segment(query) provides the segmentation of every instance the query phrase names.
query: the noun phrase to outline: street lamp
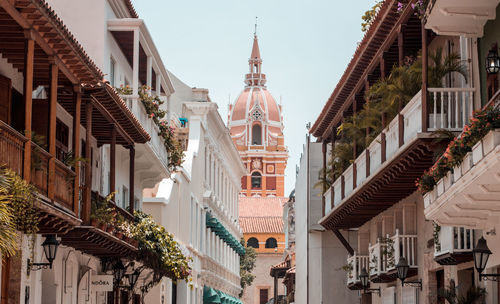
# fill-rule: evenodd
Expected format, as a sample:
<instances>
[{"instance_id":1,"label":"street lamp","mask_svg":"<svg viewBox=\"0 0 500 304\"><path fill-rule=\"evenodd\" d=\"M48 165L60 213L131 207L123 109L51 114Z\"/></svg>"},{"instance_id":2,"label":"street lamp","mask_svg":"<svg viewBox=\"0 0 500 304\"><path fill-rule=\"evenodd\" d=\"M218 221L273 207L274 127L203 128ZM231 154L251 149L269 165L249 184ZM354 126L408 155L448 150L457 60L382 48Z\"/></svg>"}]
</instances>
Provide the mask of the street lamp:
<instances>
[{"instance_id":1,"label":"street lamp","mask_svg":"<svg viewBox=\"0 0 500 304\"><path fill-rule=\"evenodd\" d=\"M472 249L474 261L474 265L476 269L479 274L479 280L481 281L482 279L486 280L497 281L500 274L483 274L482 272L485 270L487 263L489 257L492 253L488 247L485 239L482 236L478 241L477 245Z\"/></svg>"},{"instance_id":2,"label":"street lamp","mask_svg":"<svg viewBox=\"0 0 500 304\"><path fill-rule=\"evenodd\" d=\"M401 281L402 286L409 286L422 289L422 280L420 279L416 281L405 281L407 277L409 268L409 265L405 257L401 257L396 266L397 271L397 275L398 277Z\"/></svg>"},{"instance_id":3,"label":"street lamp","mask_svg":"<svg viewBox=\"0 0 500 304\"><path fill-rule=\"evenodd\" d=\"M133 289L139 277L140 273L137 269L132 273L127 275L127 276L129 283L130 286L128 287L131 289Z\"/></svg>"},{"instance_id":4,"label":"street lamp","mask_svg":"<svg viewBox=\"0 0 500 304\"><path fill-rule=\"evenodd\" d=\"M119 283L125 274L126 269L125 268L121 260L118 260L115 264L113 268L113 277L116 285L119 285Z\"/></svg>"},{"instance_id":5,"label":"street lamp","mask_svg":"<svg viewBox=\"0 0 500 304\"><path fill-rule=\"evenodd\" d=\"M495 46L495 49L490 50L486 58L486 69L489 75L490 74L497 74L500 69L500 59Z\"/></svg>"},{"instance_id":6,"label":"street lamp","mask_svg":"<svg viewBox=\"0 0 500 304\"><path fill-rule=\"evenodd\" d=\"M42 269L46 269L48 268L52 269L52 264L56 257L57 251L59 244L60 244L55 235L48 235L42 244L43 250L48 263L32 263L30 259L27 260L27 274L29 277L30 271L34 271Z\"/></svg>"},{"instance_id":7,"label":"street lamp","mask_svg":"<svg viewBox=\"0 0 500 304\"><path fill-rule=\"evenodd\" d=\"M368 294L374 293L378 293L379 297L381 296L381 288L372 289L368 288L369 280L369 276L367 271L366 268L363 268L360 273L359 276L364 293L370 293Z\"/></svg>"}]
</instances>

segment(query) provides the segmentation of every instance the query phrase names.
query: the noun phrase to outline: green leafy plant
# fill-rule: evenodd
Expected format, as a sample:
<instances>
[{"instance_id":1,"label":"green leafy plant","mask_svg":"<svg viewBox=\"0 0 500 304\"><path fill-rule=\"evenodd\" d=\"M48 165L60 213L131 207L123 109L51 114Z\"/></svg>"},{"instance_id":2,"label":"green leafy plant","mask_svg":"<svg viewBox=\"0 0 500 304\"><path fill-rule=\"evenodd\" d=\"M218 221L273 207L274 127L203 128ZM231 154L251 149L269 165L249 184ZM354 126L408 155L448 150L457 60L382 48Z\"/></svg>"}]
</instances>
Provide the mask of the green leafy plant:
<instances>
[{"instance_id":1,"label":"green leafy plant","mask_svg":"<svg viewBox=\"0 0 500 304\"><path fill-rule=\"evenodd\" d=\"M471 286L464 295L459 295L457 292L458 288L456 288L452 285L451 287L442 289L439 291L439 295L445 299L450 304L482 304L486 303L486 290L483 288L475 286Z\"/></svg>"},{"instance_id":2,"label":"green leafy plant","mask_svg":"<svg viewBox=\"0 0 500 304\"><path fill-rule=\"evenodd\" d=\"M116 211L112 206L111 202L115 194L115 191L104 198L102 198L99 196L92 200L91 205L91 210L90 219L106 225L113 223L116 215Z\"/></svg>"},{"instance_id":3,"label":"green leafy plant","mask_svg":"<svg viewBox=\"0 0 500 304\"><path fill-rule=\"evenodd\" d=\"M116 90L118 94L123 95L131 95L133 93L132 88L128 85L120 85L120 87L115 87L115 91Z\"/></svg>"},{"instance_id":4,"label":"green leafy plant","mask_svg":"<svg viewBox=\"0 0 500 304\"><path fill-rule=\"evenodd\" d=\"M441 245L440 241L439 234L441 230L441 226L439 225L435 222L433 222L433 239L436 253L441 251Z\"/></svg>"},{"instance_id":5,"label":"green leafy plant","mask_svg":"<svg viewBox=\"0 0 500 304\"><path fill-rule=\"evenodd\" d=\"M349 261L348 264L345 265L341 267L342 270L346 272L347 272L349 278L352 279L353 277L353 272L354 268L353 263L352 261Z\"/></svg>"},{"instance_id":6,"label":"green leafy plant","mask_svg":"<svg viewBox=\"0 0 500 304\"><path fill-rule=\"evenodd\" d=\"M379 242L383 245L382 248L382 254L384 260L385 258L387 268L391 268L395 267L396 263L395 264L394 247L394 240L388 237L383 237L382 239L381 237Z\"/></svg>"},{"instance_id":7,"label":"green leafy plant","mask_svg":"<svg viewBox=\"0 0 500 304\"><path fill-rule=\"evenodd\" d=\"M243 294L245 287L250 286L255 278L255 276L252 272L255 266L257 255L254 248L249 246L245 246L245 240L242 238L240 241L241 245L245 247L245 253L240 259L240 285L242 290L239 295L241 297Z\"/></svg>"},{"instance_id":8,"label":"green leafy plant","mask_svg":"<svg viewBox=\"0 0 500 304\"><path fill-rule=\"evenodd\" d=\"M10 196L9 191L11 180L5 173L6 172L1 172L0 177L0 253L4 256L8 257L14 255L18 248L16 236L17 233L15 227L14 219L14 215L11 209L11 194Z\"/></svg>"},{"instance_id":9,"label":"green leafy plant","mask_svg":"<svg viewBox=\"0 0 500 304\"><path fill-rule=\"evenodd\" d=\"M379 11L384 1L376 1L375 3L370 10L367 10L362 17L361 16L362 20L361 27L363 32L367 32L369 28L373 22Z\"/></svg>"},{"instance_id":10,"label":"green leafy plant","mask_svg":"<svg viewBox=\"0 0 500 304\"><path fill-rule=\"evenodd\" d=\"M191 273L191 268L189 265L192 259L183 254L177 242L174 240L173 235L166 231L164 227L156 223L151 216L140 211L134 211L134 222L129 224L128 228L133 239L138 240L138 252L137 257L140 259L144 266L154 271L149 280L141 291L146 293L153 287L159 283L163 277L167 277L173 280L188 280Z\"/></svg>"}]
</instances>

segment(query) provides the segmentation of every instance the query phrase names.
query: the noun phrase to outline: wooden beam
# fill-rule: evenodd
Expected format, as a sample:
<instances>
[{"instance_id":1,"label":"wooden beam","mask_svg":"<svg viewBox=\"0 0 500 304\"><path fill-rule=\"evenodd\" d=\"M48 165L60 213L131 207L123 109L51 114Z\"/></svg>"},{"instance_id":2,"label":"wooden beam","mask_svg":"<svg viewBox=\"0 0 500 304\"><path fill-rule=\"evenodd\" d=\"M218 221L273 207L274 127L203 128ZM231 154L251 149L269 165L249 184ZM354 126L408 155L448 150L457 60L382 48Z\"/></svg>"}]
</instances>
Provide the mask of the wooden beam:
<instances>
[{"instance_id":1,"label":"wooden beam","mask_svg":"<svg viewBox=\"0 0 500 304\"><path fill-rule=\"evenodd\" d=\"M398 62L399 66L403 66L404 62L404 40L403 31L403 27L401 26L398 33L398 55Z\"/></svg>"},{"instance_id":2,"label":"wooden beam","mask_svg":"<svg viewBox=\"0 0 500 304\"><path fill-rule=\"evenodd\" d=\"M333 229L335 230L332 230L335 235L339 240L351 256L355 255L354 254L354 251L352 247L351 247L349 243L344 237L338 229Z\"/></svg>"},{"instance_id":3,"label":"wooden beam","mask_svg":"<svg viewBox=\"0 0 500 304\"><path fill-rule=\"evenodd\" d=\"M421 92L422 112L421 111L422 117L422 132L427 132L428 122L427 124L428 118L428 105L427 101L428 69L428 60L427 31L425 28L424 22L422 21L421 29L422 33L422 88Z\"/></svg>"},{"instance_id":4,"label":"wooden beam","mask_svg":"<svg viewBox=\"0 0 500 304\"><path fill-rule=\"evenodd\" d=\"M323 183L326 183L326 178L327 174L326 169L326 158L327 146L327 142L325 141L323 141L322 146L322 159L323 179L324 177ZM322 214L324 217L326 208L325 203L325 198L323 194L321 198L322 202ZM322 186L322 195L325 188L323 184Z\"/></svg>"},{"instance_id":5,"label":"wooden beam","mask_svg":"<svg viewBox=\"0 0 500 304\"><path fill-rule=\"evenodd\" d=\"M80 135L81 113L81 93L80 86L75 86L73 96L74 104L73 127L73 138L72 148L75 159L79 159L81 155L80 150ZM74 193L73 194L73 210L75 214L79 214L79 206L80 172L80 163L79 161L75 163Z\"/></svg>"},{"instance_id":6,"label":"wooden beam","mask_svg":"<svg viewBox=\"0 0 500 304\"><path fill-rule=\"evenodd\" d=\"M115 125L112 125L111 132L110 156L110 194L115 192L116 190L116 160L116 129Z\"/></svg>"},{"instance_id":7,"label":"wooden beam","mask_svg":"<svg viewBox=\"0 0 500 304\"><path fill-rule=\"evenodd\" d=\"M50 73L49 77L50 81L49 86L49 130L48 135L49 151L48 151L51 156L49 159L48 170L48 189L47 191L49 199L54 199L55 179L55 170L56 148L56 128L57 106L57 97L58 75L58 67L54 64L50 64Z\"/></svg>"},{"instance_id":8,"label":"wooden beam","mask_svg":"<svg viewBox=\"0 0 500 304\"><path fill-rule=\"evenodd\" d=\"M91 155L92 151L91 147L92 135L92 120L93 104L91 101L87 101L86 108L86 113L85 117L86 125L86 134L85 157L89 160L86 166L85 171L85 192L84 201L82 205L82 219L84 223L88 223L90 219L91 197L92 175L92 159Z\"/></svg>"},{"instance_id":9,"label":"wooden beam","mask_svg":"<svg viewBox=\"0 0 500 304\"><path fill-rule=\"evenodd\" d=\"M130 194L129 203L130 204L129 211L132 214L134 214L134 208L135 208L134 204L135 198L135 190L134 192L135 184L135 148L136 147L132 146L129 149L129 189L130 187L129 194Z\"/></svg>"},{"instance_id":10,"label":"wooden beam","mask_svg":"<svg viewBox=\"0 0 500 304\"><path fill-rule=\"evenodd\" d=\"M27 139L24 146L24 167L23 176L26 181L30 183L31 177L31 148L32 126L32 102L33 80L34 52L35 42L31 39L27 39L25 42L25 49L24 78L23 91L25 107L25 135Z\"/></svg>"}]
</instances>

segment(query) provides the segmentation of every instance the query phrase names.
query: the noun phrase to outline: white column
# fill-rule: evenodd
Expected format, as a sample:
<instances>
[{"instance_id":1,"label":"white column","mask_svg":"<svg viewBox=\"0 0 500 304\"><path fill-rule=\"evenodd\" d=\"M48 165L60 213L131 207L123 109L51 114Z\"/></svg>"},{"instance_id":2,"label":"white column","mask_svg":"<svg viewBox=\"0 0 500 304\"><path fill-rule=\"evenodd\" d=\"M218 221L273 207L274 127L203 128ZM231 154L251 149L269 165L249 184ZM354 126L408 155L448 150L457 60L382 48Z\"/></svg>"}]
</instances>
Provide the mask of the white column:
<instances>
[{"instance_id":1,"label":"white column","mask_svg":"<svg viewBox=\"0 0 500 304\"><path fill-rule=\"evenodd\" d=\"M132 85L133 95L137 95L138 93L139 77L139 29L134 29L133 34L133 70Z\"/></svg>"},{"instance_id":2,"label":"white column","mask_svg":"<svg viewBox=\"0 0 500 304\"><path fill-rule=\"evenodd\" d=\"M147 76L146 83L149 88L148 92L151 96L152 84L152 56L148 56L147 59L147 68L146 72Z\"/></svg>"},{"instance_id":3,"label":"white column","mask_svg":"<svg viewBox=\"0 0 500 304\"><path fill-rule=\"evenodd\" d=\"M155 92L156 90L156 95L160 96L161 94L161 87L162 77L160 73L160 72L155 71L156 73L156 87ZM167 108L168 110L168 106L167 104Z\"/></svg>"}]
</instances>

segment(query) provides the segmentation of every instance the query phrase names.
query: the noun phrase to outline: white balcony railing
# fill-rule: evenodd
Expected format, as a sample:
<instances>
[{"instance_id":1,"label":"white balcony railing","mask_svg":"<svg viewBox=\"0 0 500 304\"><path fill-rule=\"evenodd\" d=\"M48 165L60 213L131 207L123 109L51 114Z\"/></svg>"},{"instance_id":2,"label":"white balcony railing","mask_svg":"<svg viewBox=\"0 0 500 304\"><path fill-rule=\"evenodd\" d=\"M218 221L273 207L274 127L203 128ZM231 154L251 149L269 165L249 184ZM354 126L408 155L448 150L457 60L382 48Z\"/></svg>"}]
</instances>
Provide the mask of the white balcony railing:
<instances>
[{"instance_id":1,"label":"white balcony railing","mask_svg":"<svg viewBox=\"0 0 500 304\"><path fill-rule=\"evenodd\" d=\"M439 239L439 243L435 245L435 256L438 256L449 253L461 253L472 252L474 245L474 230L461 227L441 226L440 230L438 234Z\"/></svg>"},{"instance_id":2,"label":"white balcony railing","mask_svg":"<svg viewBox=\"0 0 500 304\"><path fill-rule=\"evenodd\" d=\"M388 264L392 264L391 261L388 261L388 256L387 243L379 239L374 245L369 244L369 272L370 276L379 276L386 273L388 269Z\"/></svg>"},{"instance_id":3,"label":"white balcony railing","mask_svg":"<svg viewBox=\"0 0 500 304\"><path fill-rule=\"evenodd\" d=\"M473 112L473 97L475 89L471 88L429 88L430 101L429 130L446 129L448 130L461 131L468 122Z\"/></svg>"},{"instance_id":4,"label":"white balcony railing","mask_svg":"<svg viewBox=\"0 0 500 304\"><path fill-rule=\"evenodd\" d=\"M340 177L333 183L334 199L334 208L338 205L379 170L382 166L408 144L414 140L422 130L422 111L421 92L418 92L406 106L400 112L401 117L395 117L382 132L385 137L384 141L381 133L371 143L366 150L362 152L354 162L356 166L356 175L353 174L353 164L343 174L343 185ZM429 130L444 129L455 131L464 127L474 108L473 98L475 89L469 88L429 88L429 113L428 117L429 123Z\"/></svg>"},{"instance_id":5,"label":"white balcony railing","mask_svg":"<svg viewBox=\"0 0 500 304\"><path fill-rule=\"evenodd\" d=\"M391 238L393 242L394 250L394 258L395 264L397 264L401 257L405 257L410 267L417 267L418 263L417 262L417 235L404 235L400 234L398 229L396 229L396 234ZM394 269L395 265L390 265L390 269Z\"/></svg>"},{"instance_id":6,"label":"white balcony railing","mask_svg":"<svg viewBox=\"0 0 500 304\"><path fill-rule=\"evenodd\" d=\"M151 139L147 144L166 169L168 168L168 153L166 149L164 144L164 140L159 136L159 130L158 126L154 123L153 119L149 117L144 106L140 100L138 96L128 95L121 95L122 98L126 103L128 107L149 135L150 135Z\"/></svg>"},{"instance_id":7,"label":"white balcony railing","mask_svg":"<svg viewBox=\"0 0 500 304\"><path fill-rule=\"evenodd\" d=\"M347 260L347 264L349 268L349 270L347 274L347 284L355 284L355 283L360 281L359 276L360 272L364 267L367 271L370 269L369 262L369 256L361 256L356 254L356 251L353 256L349 256Z\"/></svg>"}]
</instances>

